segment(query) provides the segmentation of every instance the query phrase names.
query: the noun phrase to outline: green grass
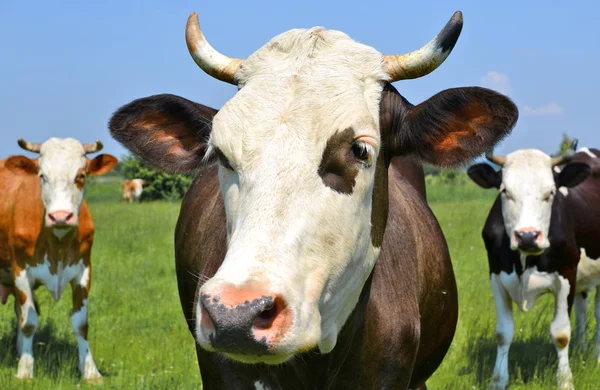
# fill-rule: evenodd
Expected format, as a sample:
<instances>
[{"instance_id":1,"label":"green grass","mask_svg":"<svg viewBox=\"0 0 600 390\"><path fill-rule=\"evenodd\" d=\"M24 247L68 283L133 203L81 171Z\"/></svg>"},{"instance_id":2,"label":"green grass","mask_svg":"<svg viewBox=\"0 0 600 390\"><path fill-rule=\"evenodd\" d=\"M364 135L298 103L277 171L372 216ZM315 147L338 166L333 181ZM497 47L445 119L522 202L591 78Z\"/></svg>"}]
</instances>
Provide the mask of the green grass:
<instances>
[{"instance_id":1,"label":"green grass","mask_svg":"<svg viewBox=\"0 0 600 390\"><path fill-rule=\"evenodd\" d=\"M187 329L180 307L174 268L173 232L179 209L179 204L157 202L128 205L121 202L119 178L93 181L85 191L97 227L93 254L93 278L90 302L89 331L91 349L99 369L104 374L104 386L94 388L116 389L193 389L201 387L193 340ZM428 383L430 389L486 389L491 377L495 356L495 312L489 284L487 259L480 232L494 195L493 191L483 191L470 184L458 186L440 183L428 187L428 196L448 240L458 283L460 310L459 322L453 345L441 366ZM69 320L71 307L70 290L66 290L61 300L55 303L44 288L36 290L41 309L40 327L35 339L35 379L28 384L14 380L17 367L17 359L15 350L16 324L12 303L0 307L0 389L70 389L87 386L81 382L77 364L77 348ZM554 388L557 358L548 333L553 311L553 297L546 295L540 299L529 313L523 314L515 311L516 330L510 358L511 389L547 389ZM577 389L597 389L600 371L591 355L585 357L571 352L571 364ZM593 312L590 306L588 341L593 337Z\"/></svg>"}]
</instances>

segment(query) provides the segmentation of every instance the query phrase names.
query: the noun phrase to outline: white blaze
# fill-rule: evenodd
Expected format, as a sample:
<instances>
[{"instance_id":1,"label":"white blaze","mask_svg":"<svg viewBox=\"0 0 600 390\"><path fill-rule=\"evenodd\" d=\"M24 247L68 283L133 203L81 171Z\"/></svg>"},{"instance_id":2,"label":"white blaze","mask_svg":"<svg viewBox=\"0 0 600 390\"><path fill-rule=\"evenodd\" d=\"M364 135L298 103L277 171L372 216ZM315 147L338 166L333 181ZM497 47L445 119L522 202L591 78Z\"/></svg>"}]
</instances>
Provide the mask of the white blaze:
<instances>
[{"instance_id":1,"label":"white blaze","mask_svg":"<svg viewBox=\"0 0 600 390\"><path fill-rule=\"evenodd\" d=\"M85 153L82 144L77 140L70 138L63 139L55 138L51 138L42 145L39 160L39 172L41 187L41 197L44 205L46 216L50 213L57 211L66 211L74 214L75 223L78 223L78 217L79 209L83 200L83 190L77 187L75 181L77 174L81 169L86 167L86 162Z\"/></svg>"},{"instance_id":2,"label":"white blaze","mask_svg":"<svg viewBox=\"0 0 600 390\"><path fill-rule=\"evenodd\" d=\"M375 263L378 253L371 245L371 208L376 156L380 146L379 123L379 104L385 75L381 54L369 47L356 43L341 32L314 28L309 30L292 30L279 36L248 58L236 76L240 89L234 97L224 105L214 119L210 143L221 151L235 170L219 169L220 188L225 202L229 248L226 257L214 278L204 285L202 291L218 292L223 283L238 285L259 283L285 298L293 316L292 326L278 346L278 353L282 355L319 345L324 352L335 346L338 333L356 303L363 285ZM318 172L327 142L334 134L352 128L356 138L366 136L372 143L372 165L358 165L355 183L350 194L339 193L324 184ZM197 335L200 345L210 348L199 330Z\"/></svg>"},{"instance_id":3,"label":"white blaze","mask_svg":"<svg viewBox=\"0 0 600 390\"><path fill-rule=\"evenodd\" d=\"M506 156L506 162L502 169L502 183L501 187L502 195L502 213L507 234L511 239L511 248L516 250L516 243L514 239L514 232L523 229L535 230L540 232L542 237L540 249L549 247L548 235L549 231L552 206L556 189L550 157L541 151L533 149L523 149L514 152Z\"/></svg>"}]
</instances>

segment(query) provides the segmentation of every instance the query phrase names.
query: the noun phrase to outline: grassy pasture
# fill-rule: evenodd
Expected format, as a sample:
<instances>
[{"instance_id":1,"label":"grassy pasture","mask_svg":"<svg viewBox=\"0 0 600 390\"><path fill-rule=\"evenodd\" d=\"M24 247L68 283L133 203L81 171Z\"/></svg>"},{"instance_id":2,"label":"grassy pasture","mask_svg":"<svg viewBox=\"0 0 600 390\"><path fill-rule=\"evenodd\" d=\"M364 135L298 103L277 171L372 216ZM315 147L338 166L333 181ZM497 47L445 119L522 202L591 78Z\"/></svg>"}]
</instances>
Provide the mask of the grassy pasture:
<instances>
[{"instance_id":1,"label":"grassy pasture","mask_svg":"<svg viewBox=\"0 0 600 390\"><path fill-rule=\"evenodd\" d=\"M99 369L104 374L104 385L98 388L115 389L195 389L201 386L193 342L183 319L178 298L173 255L173 232L179 209L179 204L158 202L128 205L120 202L120 182L118 178L104 178L89 185L86 193L97 230L93 253L93 278L90 302L89 331L91 349ZM438 218L449 244L459 288L460 310L459 322L453 345L441 366L428 383L429 389L486 389L492 374L495 355L495 314L488 278L488 267L480 230L494 195L493 191L485 192L466 181L457 186L433 182L428 188L431 206ZM28 384L14 380L17 367L15 347L16 323L11 300L4 306L0 306L0 389L69 389L88 386L80 382L77 364L77 348L69 320L71 303L69 287L58 303L41 287L36 293L41 309L40 326L34 343L35 379ZM510 360L511 389L549 389L554 387L557 358L549 336L549 325L552 317L554 301L548 294L539 300L531 312L524 314L515 311L515 334ZM600 378L600 369L592 357L571 352L571 364L577 389L597 389ZM593 310L590 306L588 340L592 341L594 324Z\"/></svg>"}]
</instances>

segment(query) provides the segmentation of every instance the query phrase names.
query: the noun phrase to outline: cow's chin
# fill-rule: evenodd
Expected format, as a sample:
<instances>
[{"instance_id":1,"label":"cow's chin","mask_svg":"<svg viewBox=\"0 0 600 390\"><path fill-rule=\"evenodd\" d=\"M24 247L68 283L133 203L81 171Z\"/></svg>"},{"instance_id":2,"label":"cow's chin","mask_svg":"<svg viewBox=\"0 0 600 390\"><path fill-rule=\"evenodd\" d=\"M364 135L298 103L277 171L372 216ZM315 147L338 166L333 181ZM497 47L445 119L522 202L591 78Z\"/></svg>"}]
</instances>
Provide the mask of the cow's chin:
<instances>
[{"instance_id":1,"label":"cow's chin","mask_svg":"<svg viewBox=\"0 0 600 390\"><path fill-rule=\"evenodd\" d=\"M223 355L232 360L243 363L248 364L257 364L278 365L284 363L292 358L294 354L279 355L275 354L257 355L231 354L233 353L223 353Z\"/></svg>"}]
</instances>

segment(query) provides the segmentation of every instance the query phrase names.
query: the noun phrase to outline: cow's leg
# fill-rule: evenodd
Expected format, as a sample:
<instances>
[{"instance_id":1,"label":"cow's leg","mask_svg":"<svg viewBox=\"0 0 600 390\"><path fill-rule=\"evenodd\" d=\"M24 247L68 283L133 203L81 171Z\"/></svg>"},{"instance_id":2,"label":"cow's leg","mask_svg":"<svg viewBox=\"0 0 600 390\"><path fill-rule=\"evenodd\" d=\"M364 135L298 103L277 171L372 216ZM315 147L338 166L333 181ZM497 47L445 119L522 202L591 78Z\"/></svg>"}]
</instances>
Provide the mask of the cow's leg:
<instances>
[{"instance_id":1,"label":"cow's leg","mask_svg":"<svg viewBox=\"0 0 600 390\"><path fill-rule=\"evenodd\" d=\"M38 326L38 314L36 310L32 289L25 269L15 273L15 285L14 289L15 295L15 308L18 316L17 333L17 351L19 355L18 371L16 377L24 380L33 378L33 369L34 365L33 350L33 339Z\"/></svg>"},{"instance_id":2,"label":"cow's leg","mask_svg":"<svg viewBox=\"0 0 600 390\"><path fill-rule=\"evenodd\" d=\"M575 286L571 286L568 280L562 276L557 275L557 287L555 291L556 304L554 317L551 323L550 330L553 341L557 351L558 357L557 382L559 389L573 389L573 385L572 374L570 369L568 352L571 333L571 329L569 315L569 293ZM573 284L576 282L573 279Z\"/></svg>"},{"instance_id":3,"label":"cow's leg","mask_svg":"<svg viewBox=\"0 0 600 390\"><path fill-rule=\"evenodd\" d=\"M575 294L574 303L575 315L576 323L576 327L574 341L574 346L578 349L580 349L584 354L587 349L586 336L587 307L588 308L587 292L583 292Z\"/></svg>"},{"instance_id":4,"label":"cow's leg","mask_svg":"<svg viewBox=\"0 0 600 390\"><path fill-rule=\"evenodd\" d=\"M595 301L594 305L595 305L594 311L596 323L595 342L595 354L597 362L600 363L600 286L596 287Z\"/></svg>"},{"instance_id":5,"label":"cow's leg","mask_svg":"<svg viewBox=\"0 0 600 390\"><path fill-rule=\"evenodd\" d=\"M98 370L92 356L87 337L88 330L87 311L88 294L91 281L91 269L88 265L79 277L71 281L73 294L73 313L71 317L72 326L78 343L79 361L79 366L82 376L85 381L96 382L102 380L102 376Z\"/></svg>"},{"instance_id":6,"label":"cow's leg","mask_svg":"<svg viewBox=\"0 0 600 390\"><path fill-rule=\"evenodd\" d=\"M508 357L510 345L514 334L514 322L512 310L512 301L506 289L502 283L499 274L491 274L491 287L496 309L496 314L497 320L496 331L497 353L491 387L493 389L505 389L508 383Z\"/></svg>"}]
</instances>

